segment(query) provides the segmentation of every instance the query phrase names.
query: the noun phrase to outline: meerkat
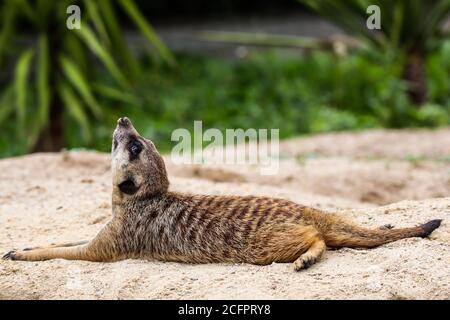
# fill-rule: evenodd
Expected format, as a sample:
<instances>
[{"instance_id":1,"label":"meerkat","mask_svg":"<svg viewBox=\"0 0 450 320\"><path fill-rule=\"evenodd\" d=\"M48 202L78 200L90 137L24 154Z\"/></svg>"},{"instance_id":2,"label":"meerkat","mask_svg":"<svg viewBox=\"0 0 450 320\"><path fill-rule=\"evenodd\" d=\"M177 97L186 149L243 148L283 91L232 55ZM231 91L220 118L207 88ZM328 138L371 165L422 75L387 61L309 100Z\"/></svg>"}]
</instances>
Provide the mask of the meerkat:
<instances>
[{"instance_id":1,"label":"meerkat","mask_svg":"<svg viewBox=\"0 0 450 320\"><path fill-rule=\"evenodd\" d=\"M327 248L372 248L407 237L425 237L440 226L441 220L433 220L416 227L393 229L389 227L382 229L368 229L345 220L336 213L327 213L286 200L267 197L245 196L219 196L186 194L169 191L169 182L164 162L152 141L144 138L137 132L128 118L119 118L113 135L112 152L112 218L92 240L25 249L21 251L10 251L2 258L13 260L38 261L58 258L102 262L110 262L125 259L153 259L165 261L192 263L246 263L265 265L273 263L292 263L296 271L310 267L321 257Z\"/></svg>"}]
</instances>

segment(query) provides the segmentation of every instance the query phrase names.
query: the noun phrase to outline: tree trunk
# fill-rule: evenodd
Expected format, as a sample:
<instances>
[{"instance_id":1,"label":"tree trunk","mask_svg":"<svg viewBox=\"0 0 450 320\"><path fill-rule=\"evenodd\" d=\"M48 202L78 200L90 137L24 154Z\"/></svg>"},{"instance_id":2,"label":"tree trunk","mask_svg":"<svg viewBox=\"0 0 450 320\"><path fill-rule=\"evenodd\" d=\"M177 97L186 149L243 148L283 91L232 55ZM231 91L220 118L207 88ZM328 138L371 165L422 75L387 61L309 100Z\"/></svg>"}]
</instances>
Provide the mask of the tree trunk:
<instances>
[{"instance_id":1,"label":"tree trunk","mask_svg":"<svg viewBox=\"0 0 450 320\"><path fill-rule=\"evenodd\" d=\"M63 108L57 96L53 100L50 110L48 126L41 132L38 139L36 143L33 147L32 152L57 152L64 148L64 129Z\"/></svg>"},{"instance_id":2,"label":"tree trunk","mask_svg":"<svg viewBox=\"0 0 450 320\"><path fill-rule=\"evenodd\" d=\"M423 53L419 51L414 51L408 54L407 61L403 73L403 79L407 82L408 88L407 93L409 98L411 102L419 106L427 101L427 93L428 89L427 86L426 77L425 58Z\"/></svg>"}]
</instances>

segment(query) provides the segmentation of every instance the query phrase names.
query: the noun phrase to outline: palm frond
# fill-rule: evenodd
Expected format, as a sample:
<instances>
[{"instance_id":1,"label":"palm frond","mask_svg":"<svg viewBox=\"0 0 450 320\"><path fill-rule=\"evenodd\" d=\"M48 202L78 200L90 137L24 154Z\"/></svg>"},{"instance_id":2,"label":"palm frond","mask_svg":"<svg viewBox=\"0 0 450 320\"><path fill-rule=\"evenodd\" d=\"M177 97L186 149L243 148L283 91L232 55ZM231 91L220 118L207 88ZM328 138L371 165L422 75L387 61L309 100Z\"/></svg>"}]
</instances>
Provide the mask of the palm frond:
<instances>
[{"instance_id":1,"label":"palm frond","mask_svg":"<svg viewBox=\"0 0 450 320\"><path fill-rule=\"evenodd\" d=\"M426 50L436 34L442 23L450 15L450 0L430 0L426 1L418 0L375 0L371 1L363 0L299 0L340 27L345 31L352 35L356 36L380 48L390 50L399 50L406 52L413 50ZM366 27L365 22L368 17L366 11L369 5L375 5L379 6L381 13L381 30L377 31L370 30Z\"/></svg>"},{"instance_id":2,"label":"palm frond","mask_svg":"<svg viewBox=\"0 0 450 320\"><path fill-rule=\"evenodd\" d=\"M63 55L60 59L61 66L63 71L65 75L69 81L81 96L86 103L90 108L94 115L98 117L101 116L101 108L93 95L88 82L80 71L70 58Z\"/></svg>"},{"instance_id":3,"label":"palm frond","mask_svg":"<svg viewBox=\"0 0 450 320\"><path fill-rule=\"evenodd\" d=\"M110 1L108 0L98 0L99 7L102 8L101 12L104 23L108 33L110 35L111 45L115 49L116 55L120 60L123 65L125 66L130 78L134 79L139 73L139 67L136 60L127 48L127 44L125 42L125 38L123 34L122 30L118 23L118 20Z\"/></svg>"},{"instance_id":4,"label":"palm frond","mask_svg":"<svg viewBox=\"0 0 450 320\"><path fill-rule=\"evenodd\" d=\"M15 103L19 124L18 128L21 135L24 131L25 127L25 122L27 107L27 98L29 90L29 86L28 77L30 70L31 60L34 54L34 49L28 49L22 53L18 60L16 67L15 74L14 86L15 90Z\"/></svg>"},{"instance_id":5,"label":"palm frond","mask_svg":"<svg viewBox=\"0 0 450 320\"><path fill-rule=\"evenodd\" d=\"M152 27L145 19L139 11L135 5L133 1L127 0L118 0L124 10L139 29L143 35L156 49L162 58L169 64L173 66L175 64L175 60L172 54L164 44L159 38L154 31Z\"/></svg>"},{"instance_id":6,"label":"palm frond","mask_svg":"<svg viewBox=\"0 0 450 320\"><path fill-rule=\"evenodd\" d=\"M85 43L91 50L102 62L108 70L118 83L125 88L130 89L130 85L126 78L117 66L111 54L103 47L89 27L85 26L84 27L76 31L80 36Z\"/></svg>"},{"instance_id":7,"label":"palm frond","mask_svg":"<svg viewBox=\"0 0 450 320\"><path fill-rule=\"evenodd\" d=\"M14 88L11 84L10 86L6 88L3 92L2 96L0 96L0 124L8 118L13 113L15 109L14 98Z\"/></svg>"},{"instance_id":8,"label":"palm frond","mask_svg":"<svg viewBox=\"0 0 450 320\"><path fill-rule=\"evenodd\" d=\"M128 48L116 11L121 8L129 17L146 40L150 42L162 58L169 63L174 61L170 52L158 37L132 1L126 0L121 2L110 0L73 0L2 0L0 4L0 85L11 79L13 83L11 87L0 88L0 122L10 118L14 113L22 147L34 148L34 142L38 148L49 145L51 150L58 150L63 146L55 146L53 142L60 145L63 138L59 129L51 133L61 136L51 142L50 130L55 127L64 128L64 114L65 110L79 124L85 138L90 136L89 127L92 122L88 117L92 114L98 119L102 118L104 108L100 103L100 98L108 99L112 101L136 105L140 102L132 85L140 75L139 61ZM67 8L70 4L82 6L81 30L66 30ZM32 32L37 36L37 41L28 41ZM113 83L102 84L99 79L109 82L110 77ZM53 121L60 121L56 126L49 126ZM105 77L99 75L99 70L104 70ZM16 21L20 21L20 29L16 25ZM27 35L23 34L23 30L27 30Z\"/></svg>"},{"instance_id":9,"label":"palm frond","mask_svg":"<svg viewBox=\"0 0 450 320\"><path fill-rule=\"evenodd\" d=\"M39 48L37 66L37 86L38 108L38 122L40 128L44 128L47 124L49 115L49 111L51 95L49 81L49 57L48 40L46 34L40 34L38 44Z\"/></svg>"},{"instance_id":10,"label":"palm frond","mask_svg":"<svg viewBox=\"0 0 450 320\"><path fill-rule=\"evenodd\" d=\"M61 83L58 88L59 93L64 103L67 108L69 115L79 124L82 129L83 136L87 141L91 141L91 133L88 118L82 105L78 99L76 95L70 87L63 83Z\"/></svg>"}]
</instances>

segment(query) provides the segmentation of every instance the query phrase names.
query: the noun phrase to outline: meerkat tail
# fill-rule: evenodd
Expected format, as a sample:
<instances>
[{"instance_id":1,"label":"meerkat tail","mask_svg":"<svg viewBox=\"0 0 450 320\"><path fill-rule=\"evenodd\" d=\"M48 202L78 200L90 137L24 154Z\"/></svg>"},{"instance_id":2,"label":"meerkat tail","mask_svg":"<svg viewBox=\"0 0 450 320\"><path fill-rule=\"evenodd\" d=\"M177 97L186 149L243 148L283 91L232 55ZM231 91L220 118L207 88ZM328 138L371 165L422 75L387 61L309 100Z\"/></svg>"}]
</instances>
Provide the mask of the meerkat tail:
<instances>
[{"instance_id":1,"label":"meerkat tail","mask_svg":"<svg viewBox=\"0 0 450 320\"><path fill-rule=\"evenodd\" d=\"M372 248L391 242L406 238L415 237L426 237L431 234L434 230L440 226L442 220L436 219L416 227L393 229L369 229L342 222L338 223L324 233L324 239L327 245L327 246L337 248L341 247L362 248Z\"/></svg>"}]
</instances>

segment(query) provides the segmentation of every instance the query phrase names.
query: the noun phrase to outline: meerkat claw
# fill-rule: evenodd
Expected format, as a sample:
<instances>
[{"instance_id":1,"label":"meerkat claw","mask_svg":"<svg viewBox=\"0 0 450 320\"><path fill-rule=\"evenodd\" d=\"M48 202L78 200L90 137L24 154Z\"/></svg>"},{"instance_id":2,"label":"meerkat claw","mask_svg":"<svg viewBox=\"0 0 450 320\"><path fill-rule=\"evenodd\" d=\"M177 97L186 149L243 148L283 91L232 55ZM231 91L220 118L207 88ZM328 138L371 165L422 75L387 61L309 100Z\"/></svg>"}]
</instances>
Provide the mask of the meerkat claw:
<instances>
[{"instance_id":1,"label":"meerkat claw","mask_svg":"<svg viewBox=\"0 0 450 320\"><path fill-rule=\"evenodd\" d=\"M4 255L3 255L2 259L5 260L15 260L15 252L17 252L13 250L11 251L10 251Z\"/></svg>"}]
</instances>

